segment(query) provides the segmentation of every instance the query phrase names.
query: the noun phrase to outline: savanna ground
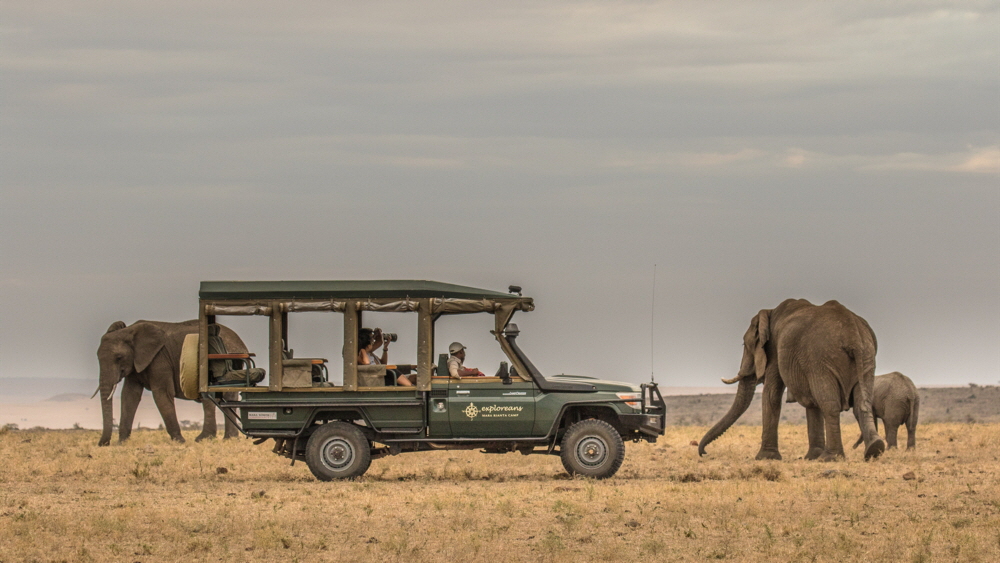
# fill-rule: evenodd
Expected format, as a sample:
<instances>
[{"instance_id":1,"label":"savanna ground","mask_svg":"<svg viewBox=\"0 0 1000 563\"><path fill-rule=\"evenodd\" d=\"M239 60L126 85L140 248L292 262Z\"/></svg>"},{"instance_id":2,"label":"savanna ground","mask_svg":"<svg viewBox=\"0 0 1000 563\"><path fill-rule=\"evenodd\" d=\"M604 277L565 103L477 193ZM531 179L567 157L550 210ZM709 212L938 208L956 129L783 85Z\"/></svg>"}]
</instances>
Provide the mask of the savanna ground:
<instances>
[{"instance_id":1,"label":"savanna ground","mask_svg":"<svg viewBox=\"0 0 1000 563\"><path fill-rule=\"evenodd\" d=\"M8 430L0 435L0 561L532 561L676 561L709 560L760 561L1000 561L1000 424L931 423L920 427L916 452L892 450L875 462L863 462L859 450L848 450L847 460L830 464L800 460L807 446L804 425L781 425L783 461L755 462L760 427L738 426L710 446L708 456L700 459L690 441L700 439L706 427L670 427L657 444L628 444L626 460L619 474L608 480L569 479L556 456L489 455L468 451L409 454L377 460L360 481L325 483L314 480L303 462L294 465L245 439L175 444L160 430L139 431L124 445L97 448L98 432L83 430ZM844 442L853 441L857 426L847 426Z\"/></svg>"}]
</instances>

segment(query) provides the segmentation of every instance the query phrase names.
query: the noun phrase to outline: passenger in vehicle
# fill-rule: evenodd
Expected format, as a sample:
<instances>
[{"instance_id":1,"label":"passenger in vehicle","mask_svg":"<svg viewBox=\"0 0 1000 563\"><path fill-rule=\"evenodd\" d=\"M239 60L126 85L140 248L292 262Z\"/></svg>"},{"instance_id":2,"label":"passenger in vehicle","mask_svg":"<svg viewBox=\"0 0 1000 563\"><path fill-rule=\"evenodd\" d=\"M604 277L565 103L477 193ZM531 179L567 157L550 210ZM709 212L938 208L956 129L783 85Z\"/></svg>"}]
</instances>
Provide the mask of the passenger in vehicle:
<instances>
[{"instance_id":1,"label":"passenger in vehicle","mask_svg":"<svg viewBox=\"0 0 1000 563\"><path fill-rule=\"evenodd\" d=\"M452 342L449 347L450 357L448 361L448 369L450 377L458 379L462 377L479 376L485 376L485 374L476 368L468 368L463 365L466 355L465 351L466 347L459 342Z\"/></svg>"},{"instance_id":2,"label":"passenger in vehicle","mask_svg":"<svg viewBox=\"0 0 1000 563\"><path fill-rule=\"evenodd\" d=\"M362 328L359 333L358 344L359 342L359 349L357 361L359 365L385 365L388 360L388 353L389 341L383 338L381 330L377 329ZM391 384L393 377L397 385L402 386L415 386L415 375L398 375L394 370L387 370L387 384ZM381 357L375 355L374 350L380 346L382 347L382 353Z\"/></svg>"}]
</instances>

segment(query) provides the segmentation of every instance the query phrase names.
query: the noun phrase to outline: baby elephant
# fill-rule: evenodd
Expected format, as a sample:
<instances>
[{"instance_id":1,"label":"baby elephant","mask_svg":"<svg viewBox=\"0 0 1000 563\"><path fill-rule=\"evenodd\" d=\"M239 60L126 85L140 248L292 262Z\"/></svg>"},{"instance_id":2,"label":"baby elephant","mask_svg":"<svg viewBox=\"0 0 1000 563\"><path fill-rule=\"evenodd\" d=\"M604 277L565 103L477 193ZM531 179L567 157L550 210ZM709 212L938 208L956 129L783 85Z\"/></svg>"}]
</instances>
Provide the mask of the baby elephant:
<instances>
[{"instance_id":1,"label":"baby elephant","mask_svg":"<svg viewBox=\"0 0 1000 563\"><path fill-rule=\"evenodd\" d=\"M905 423L908 432L907 443L907 449L915 448L915 432L918 419L919 403L919 398L916 387L910 378L898 372L894 372L874 377L874 391L872 408L875 419L881 418L884 423L887 448L893 448L897 446L897 435L898 427ZM863 441L859 438L855 448Z\"/></svg>"}]
</instances>

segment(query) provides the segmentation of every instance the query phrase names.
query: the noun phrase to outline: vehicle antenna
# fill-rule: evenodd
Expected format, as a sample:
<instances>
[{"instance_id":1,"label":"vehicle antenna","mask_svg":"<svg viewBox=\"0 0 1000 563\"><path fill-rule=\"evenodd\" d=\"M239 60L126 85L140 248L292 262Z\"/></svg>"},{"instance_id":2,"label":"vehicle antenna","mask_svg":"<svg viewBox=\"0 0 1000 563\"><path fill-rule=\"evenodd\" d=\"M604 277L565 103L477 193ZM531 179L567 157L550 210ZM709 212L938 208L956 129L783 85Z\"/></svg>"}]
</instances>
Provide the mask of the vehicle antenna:
<instances>
[{"instance_id":1,"label":"vehicle antenna","mask_svg":"<svg viewBox=\"0 0 1000 563\"><path fill-rule=\"evenodd\" d=\"M653 359L654 353L654 331L655 309L656 270L656 264L654 264L653 273L652 293L651 304L651 337L650 344L651 372L651 382L655 382L654 375Z\"/></svg>"}]
</instances>

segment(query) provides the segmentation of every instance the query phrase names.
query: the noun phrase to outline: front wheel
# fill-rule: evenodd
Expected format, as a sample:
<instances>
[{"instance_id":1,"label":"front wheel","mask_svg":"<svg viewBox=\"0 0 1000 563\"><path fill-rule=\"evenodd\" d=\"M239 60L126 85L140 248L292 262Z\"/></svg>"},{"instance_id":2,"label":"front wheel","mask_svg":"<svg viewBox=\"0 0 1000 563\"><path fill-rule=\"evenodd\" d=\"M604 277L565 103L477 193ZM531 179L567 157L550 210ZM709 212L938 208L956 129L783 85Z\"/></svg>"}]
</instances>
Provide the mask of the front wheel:
<instances>
[{"instance_id":1,"label":"front wheel","mask_svg":"<svg viewBox=\"0 0 1000 563\"><path fill-rule=\"evenodd\" d=\"M310 437L306 447L306 462L310 470L317 479L324 481L355 478L365 473L371 462L370 444L362 432L353 425L341 422L332 422L321 425Z\"/></svg>"},{"instance_id":2,"label":"front wheel","mask_svg":"<svg viewBox=\"0 0 1000 563\"><path fill-rule=\"evenodd\" d=\"M579 475L601 479L609 478L617 472L624 460L625 448L620 434L608 423L597 419L586 419L578 422L569 427L560 445L561 460L566 470L572 475Z\"/></svg>"}]
</instances>

